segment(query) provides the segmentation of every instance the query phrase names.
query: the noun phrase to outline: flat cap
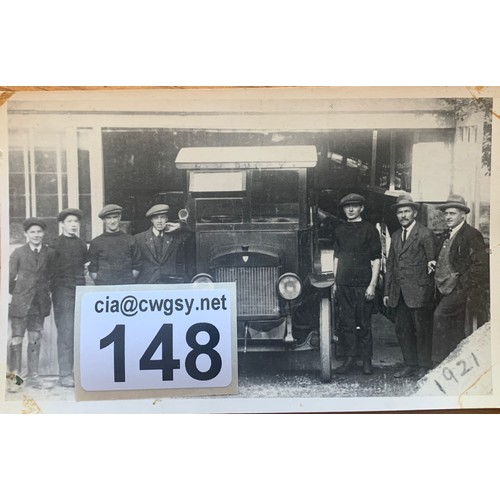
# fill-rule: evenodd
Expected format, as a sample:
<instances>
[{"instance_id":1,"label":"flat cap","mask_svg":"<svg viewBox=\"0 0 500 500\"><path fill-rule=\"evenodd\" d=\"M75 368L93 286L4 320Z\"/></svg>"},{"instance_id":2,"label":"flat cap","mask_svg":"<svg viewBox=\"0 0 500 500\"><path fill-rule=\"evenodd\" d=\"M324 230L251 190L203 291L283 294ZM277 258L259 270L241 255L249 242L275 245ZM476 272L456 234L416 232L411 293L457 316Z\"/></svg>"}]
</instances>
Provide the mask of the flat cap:
<instances>
[{"instance_id":1,"label":"flat cap","mask_svg":"<svg viewBox=\"0 0 500 500\"><path fill-rule=\"evenodd\" d=\"M409 206L418 210L420 208L419 204L413 201L412 197L408 194L403 194L397 197L396 203L391 206L392 209L396 210L401 207L405 206Z\"/></svg>"},{"instance_id":2,"label":"flat cap","mask_svg":"<svg viewBox=\"0 0 500 500\"><path fill-rule=\"evenodd\" d=\"M339 205L342 206L350 204L357 204L364 205L365 201L364 197L356 193L350 193L342 198L340 201Z\"/></svg>"},{"instance_id":3,"label":"flat cap","mask_svg":"<svg viewBox=\"0 0 500 500\"><path fill-rule=\"evenodd\" d=\"M114 204L111 204L104 206L102 210L98 213L99 218L103 219L108 216L115 214L121 214L123 210L121 206Z\"/></svg>"},{"instance_id":4,"label":"flat cap","mask_svg":"<svg viewBox=\"0 0 500 500\"><path fill-rule=\"evenodd\" d=\"M468 213L470 212L470 208L466 205L464 197L458 195L450 194L446 203L438 206L438 209L444 211L448 208L456 208Z\"/></svg>"},{"instance_id":5,"label":"flat cap","mask_svg":"<svg viewBox=\"0 0 500 500\"><path fill-rule=\"evenodd\" d=\"M80 210L76 208L67 208L65 209L64 209L58 214L57 219L59 222L63 222L67 216L72 215L76 216L77 218L81 220L83 216L83 212Z\"/></svg>"},{"instance_id":6,"label":"flat cap","mask_svg":"<svg viewBox=\"0 0 500 500\"><path fill-rule=\"evenodd\" d=\"M35 217L33 217L26 219L23 223L23 227L24 231L27 231L31 226L36 225L40 226L44 231L46 229L46 225L45 221L39 218Z\"/></svg>"},{"instance_id":7,"label":"flat cap","mask_svg":"<svg viewBox=\"0 0 500 500\"><path fill-rule=\"evenodd\" d=\"M166 204L157 204L152 207L147 211L146 216L147 218L157 215L164 214L168 213L170 207Z\"/></svg>"}]
</instances>

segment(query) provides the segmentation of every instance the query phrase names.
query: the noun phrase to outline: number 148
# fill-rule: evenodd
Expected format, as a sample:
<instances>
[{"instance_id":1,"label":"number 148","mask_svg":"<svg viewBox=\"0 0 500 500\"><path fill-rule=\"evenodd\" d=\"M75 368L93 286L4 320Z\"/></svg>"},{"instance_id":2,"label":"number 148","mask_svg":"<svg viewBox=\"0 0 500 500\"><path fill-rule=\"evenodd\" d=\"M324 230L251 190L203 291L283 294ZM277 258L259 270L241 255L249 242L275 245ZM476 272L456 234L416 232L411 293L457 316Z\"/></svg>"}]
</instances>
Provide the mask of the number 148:
<instances>
[{"instance_id":1,"label":"number 148","mask_svg":"<svg viewBox=\"0 0 500 500\"><path fill-rule=\"evenodd\" d=\"M192 325L186 332L186 342L191 349L185 358L185 369L189 376L196 380L205 381L213 379L220 373L222 366L222 360L220 355L214 348L219 344L220 334L217 328L212 324L203 322ZM174 377L174 370L180 369L180 360L173 357L173 324L165 323L161 327L144 352L139 361L139 370L162 370L162 381L172 381ZM110 334L100 340L100 350L113 344L114 356L114 382L125 382L126 377L125 370L125 324L117 324ZM210 360L210 367L205 371L200 371L197 366L197 358L203 354L207 355ZM201 332L206 332L210 338L206 344L200 344L197 339L197 335ZM153 359L154 354L161 347L161 358Z\"/></svg>"}]
</instances>

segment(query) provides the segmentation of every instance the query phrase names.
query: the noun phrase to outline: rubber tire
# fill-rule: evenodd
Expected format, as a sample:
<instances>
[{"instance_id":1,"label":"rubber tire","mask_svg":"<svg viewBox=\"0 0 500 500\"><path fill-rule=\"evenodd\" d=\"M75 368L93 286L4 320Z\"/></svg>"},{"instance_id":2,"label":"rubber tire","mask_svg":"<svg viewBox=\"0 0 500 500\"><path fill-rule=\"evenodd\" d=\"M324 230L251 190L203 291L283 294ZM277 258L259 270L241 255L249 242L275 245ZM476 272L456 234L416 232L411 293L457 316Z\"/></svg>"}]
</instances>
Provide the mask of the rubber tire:
<instances>
[{"instance_id":1,"label":"rubber tire","mask_svg":"<svg viewBox=\"0 0 500 500\"><path fill-rule=\"evenodd\" d=\"M331 381L331 360L332 356L331 335L331 303L329 298L322 298L320 304L319 318L320 322L319 328L320 344L320 354L321 376L322 382L327 383Z\"/></svg>"}]
</instances>

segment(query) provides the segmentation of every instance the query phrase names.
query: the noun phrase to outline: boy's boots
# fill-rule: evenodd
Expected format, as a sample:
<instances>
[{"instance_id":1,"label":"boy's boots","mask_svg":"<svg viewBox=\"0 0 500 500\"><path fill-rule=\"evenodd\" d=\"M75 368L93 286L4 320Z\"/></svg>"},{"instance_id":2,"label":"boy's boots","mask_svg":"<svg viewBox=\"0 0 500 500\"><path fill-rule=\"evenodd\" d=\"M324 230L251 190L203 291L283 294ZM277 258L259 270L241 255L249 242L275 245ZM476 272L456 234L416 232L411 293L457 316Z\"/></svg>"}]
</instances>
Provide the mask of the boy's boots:
<instances>
[{"instance_id":1,"label":"boy's boots","mask_svg":"<svg viewBox=\"0 0 500 500\"><path fill-rule=\"evenodd\" d=\"M9 372L8 376L7 389L9 393L17 393L21 388L22 380L20 377L22 365L22 343L18 343L20 344L9 345Z\"/></svg>"}]
</instances>

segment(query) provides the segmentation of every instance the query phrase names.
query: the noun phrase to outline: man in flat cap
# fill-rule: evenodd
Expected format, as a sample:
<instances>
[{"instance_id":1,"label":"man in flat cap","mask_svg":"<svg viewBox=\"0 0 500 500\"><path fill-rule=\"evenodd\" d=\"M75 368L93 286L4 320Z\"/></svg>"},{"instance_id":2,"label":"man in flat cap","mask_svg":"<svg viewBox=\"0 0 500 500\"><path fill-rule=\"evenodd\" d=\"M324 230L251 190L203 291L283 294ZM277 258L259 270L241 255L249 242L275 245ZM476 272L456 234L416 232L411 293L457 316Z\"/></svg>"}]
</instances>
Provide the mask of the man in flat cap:
<instances>
[{"instance_id":1,"label":"man in flat cap","mask_svg":"<svg viewBox=\"0 0 500 500\"><path fill-rule=\"evenodd\" d=\"M24 335L28 331L27 365L28 371L27 385L36 388L50 388L49 384L44 383L39 376L39 361L44 318L50 314L51 302L49 293L51 278L51 270L54 264L55 252L42 242L47 224L41 219L37 218L29 218L22 223L27 240L26 244L14 250L10 257L9 270L9 292L12 296L9 311L11 322L11 338L9 342L9 370L15 375L21 376L22 360L22 347ZM10 380L9 392L16 392L20 387Z\"/></svg>"},{"instance_id":2,"label":"man in flat cap","mask_svg":"<svg viewBox=\"0 0 500 500\"><path fill-rule=\"evenodd\" d=\"M379 234L373 225L362 219L365 201L364 197L353 192L341 199L340 204L345 214L347 222L337 225L334 234L334 261L336 288L336 296L339 306L339 315L341 335L346 358L342 366L334 371L338 374L345 374L353 369L356 362L358 338L363 362L363 374L372 375L372 344L371 317L375 295L375 289L380 269L381 251L381 244Z\"/></svg>"},{"instance_id":3,"label":"man in flat cap","mask_svg":"<svg viewBox=\"0 0 500 500\"><path fill-rule=\"evenodd\" d=\"M54 317L57 329L57 344L60 384L64 387L74 387L73 367L74 363L74 317L76 286L85 285L85 265L88 261L87 245L79 236L80 225L83 213L78 209L72 208L66 208L59 213L57 219L63 232L52 242L51 247L55 250L56 258L53 272L52 293L52 298L54 309Z\"/></svg>"},{"instance_id":4,"label":"man in flat cap","mask_svg":"<svg viewBox=\"0 0 500 500\"><path fill-rule=\"evenodd\" d=\"M156 204L146 212L146 217L150 219L152 226L147 230L134 236L142 254L142 264L140 273L137 280L138 283L157 284L182 283L190 280L189 266L191 234L178 223L168 222L169 205L164 204Z\"/></svg>"},{"instance_id":5,"label":"man in flat cap","mask_svg":"<svg viewBox=\"0 0 500 500\"><path fill-rule=\"evenodd\" d=\"M123 208L117 205L111 204L105 206L98 215L104 221L104 232L91 241L89 247L89 270L90 276L96 285L107 285L134 284L141 268L141 257L139 248L133 236L120 230L119 224L121 220Z\"/></svg>"},{"instance_id":6,"label":"man in flat cap","mask_svg":"<svg viewBox=\"0 0 500 500\"><path fill-rule=\"evenodd\" d=\"M395 330L404 359L404 367L393 375L397 378L417 376L422 377L432 366L431 354L432 348L432 322L434 291L435 245L433 232L415 220L420 206L407 194L402 194L392 206L401 227L392 234L385 279L384 305L396 309Z\"/></svg>"},{"instance_id":7,"label":"man in flat cap","mask_svg":"<svg viewBox=\"0 0 500 500\"><path fill-rule=\"evenodd\" d=\"M438 258L435 276L435 280L440 300L434 314L434 322L432 355L434 363L439 363L445 359L465 337L465 322L466 308L472 314L476 314L478 318L478 327L486 321L488 308L487 293L489 289L488 279L489 267L488 256L482 234L476 229L466 223L466 216L470 211L462 196L451 194L446 203L438 207L444 214L448 230L438 243Z\"/></svg>"}]
</instances>

